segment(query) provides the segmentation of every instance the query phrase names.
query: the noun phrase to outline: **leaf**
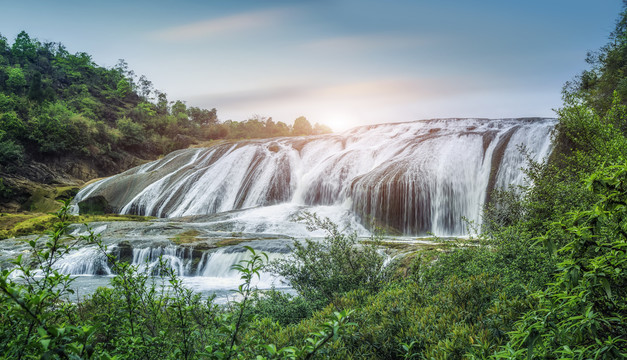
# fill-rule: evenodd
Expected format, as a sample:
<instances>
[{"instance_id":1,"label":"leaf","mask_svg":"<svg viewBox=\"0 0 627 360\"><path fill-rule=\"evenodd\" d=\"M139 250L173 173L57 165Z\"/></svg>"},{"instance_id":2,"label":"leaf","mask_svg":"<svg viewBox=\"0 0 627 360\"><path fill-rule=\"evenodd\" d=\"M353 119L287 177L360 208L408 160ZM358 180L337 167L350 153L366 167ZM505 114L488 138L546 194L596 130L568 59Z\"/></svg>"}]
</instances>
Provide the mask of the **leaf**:
<instances>
[{"instance_id":1,"label":"leaf","mask_svg":"<svg viewBox=\"0 0 627 360\"><path fill-rule=\"evenodd\" d=\"M527 359L530 360L533 358L533 347L534 349L535 344L540 337L540 333L535 329L533 329L529 335L527 339Z\"/></svg>"},{"instance_id":2,"label":"leaf","mask_svg":"<svg viewBox=\"0 0 627 360\"><path fill-rule=\"evenodd\" d=\"M608 278L601 278L600 280L603 287L609 299L610 298L611 300L612 296L612 291L609 283L607 279Z\"/></svg>"},{"instance_id":3,"label":"leaf","mask_svg":"<svg viewBox=\"0 0 627 360\"><path fill-rule=\"evenodd\" d=\"M52 341L49 339L41 339L40 342L43 348L47 351L50 343Z\"/></svg>"}]
</instances>

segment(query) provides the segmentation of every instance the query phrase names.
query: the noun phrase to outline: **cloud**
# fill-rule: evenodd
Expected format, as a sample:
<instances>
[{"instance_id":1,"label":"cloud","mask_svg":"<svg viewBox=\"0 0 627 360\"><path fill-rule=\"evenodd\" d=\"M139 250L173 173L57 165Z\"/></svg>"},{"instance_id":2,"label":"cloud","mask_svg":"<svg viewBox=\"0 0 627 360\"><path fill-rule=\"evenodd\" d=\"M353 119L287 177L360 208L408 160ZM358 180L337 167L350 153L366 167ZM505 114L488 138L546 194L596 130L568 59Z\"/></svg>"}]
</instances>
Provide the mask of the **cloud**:
<instances>
[{"instance_id":1,"label":"cloud","mask_svg":"<svg viewBox=\"0 0 627 360\"><path fill-rule=\"evenodd\" d=\"M306 85L262 87L250 89L243 91L199 95L188 97L191 102L198 103L211 103L218 107L231 107L251 108L272 104L277 107L285 106L295 102L307 102L320 104L343 102L393 103L410 103L416 101L437 98L466 93L478 90L477 83L470 81L463 81L459 78L435 78L405 79L392 77L353 82L342 82L334 84L316 85Z\"/></svg>"},{"instance_id":2,"label":"cloud","mask_svg":"<svg viewBox=\"0 0 627 360\"><path fill-rule=\"evenodd\" d=\"M189 100L193 102L199 102L210 101L218 106L247 106L265 103L283 102L299 98L311 96L311 87L299 86L277 86L279 87L259 88L242 91L190 96Z\"/></svg>"},{"instance_id":3,"label":"cloud","mask_svg":"<svg viewBox=\"0 0 627 360\"><path fill-rule=\"evenodd\" d=\"M219 18L215 18L189 24L174 27L154 32L153 36L161 40L173 41L190 40L215 37L221 35L228 34L266 27L275 24L282 19L286 18L291 11L287 9L273 9L267 10L236 14Z\"/></svg>"},{"instance_id":4,"label":"cloud","mask_svg":"<svg viewBox=\"0 0 627 360\"><path fill-rule=\"evenodd\" d=\"M388 49L398 49L409 48L411 49L433 43L436 39L415 36L411 37L399 34L376 34L372 35L362 35L334 37L312 41L302 45L302 48L313 51L338 52L353 52Z\"/></svg>"}]
</instances>

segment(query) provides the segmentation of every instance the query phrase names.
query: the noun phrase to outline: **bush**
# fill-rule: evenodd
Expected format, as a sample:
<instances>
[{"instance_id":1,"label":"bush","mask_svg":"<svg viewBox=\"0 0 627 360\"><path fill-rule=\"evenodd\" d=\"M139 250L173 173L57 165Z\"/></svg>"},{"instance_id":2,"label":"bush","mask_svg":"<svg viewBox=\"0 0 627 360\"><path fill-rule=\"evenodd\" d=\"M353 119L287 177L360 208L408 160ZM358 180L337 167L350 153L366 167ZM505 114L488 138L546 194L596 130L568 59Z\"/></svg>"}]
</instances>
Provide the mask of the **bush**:
<instances>
[{"instance_id":1,"label":"bush","mask_svg":"<svg viewBox=\"0 0 627 360\"><path fill-rule=\"evenodd\" d=\"M562 257L555 280L543 291L533 294L538 303L535 308L527 313L518 321L510 343L500 352L499 357L528 357L589 359L614 359L627 357L627 340L623 338L627 331L627 306L624 301L627 296L627 255L625 251L627 244L627 163L605 167L587 178L587 189L600 197L598 202L588 210L570 212L562 215L561 219L553 224L541 240L551 248L555 247L555 237L571 240L557 251Z\"/></svg>"},{"instance_id":2,"label":"bush","mask_svg":"<svg viewBox=\"0 0 627 360\"><path fill-rule=\"evenodd\" d=\"M30 140L37 144L41 153L61 153L65 151L82 151L86 145L90 143L90 137L93 130L93 123L89 120L75 114L62 102L54 102L42 107L38 116L32 119L29 124L32 130L29 136Z\"/></svg>"},{"instance_id":3,"label":"bush","mask_svg":"<svg viewBox=\"0 0 627 360\"><path fill-rule=\"evenodd\" d=\"M116 121L116 126L118 130L119 130L123 137L123 143L130 146L142 144L145 140L145 133L144 128L141 124L133 122L131 119L124 117Z\"/></svg>"},{"instance_id":4,"label":"bush","mask_svg":"<svg viewBox=\"0 0 627 360\"><path fill-rule=\"evenodd\" d=\"M13 167L21 165L24 159L24 148L19 144L12 140L7 138L6 133L0 129L0 166L13 166Z\"/></svg>"},{"instance_id":5,"label":"bush","mask_svg":"<svg viewBox=\"0 0 627 360\"><path fill-rule=\"evenodd\" d=\"M286 293L272 289L267 291L255 293L252 299L250 312L261 317L269 318L283 326L298 323L303 320L311 317L315 309L324 307L327 304L321 303L313 303L300 296L293 296Z\"/></svg>"},{"instance_id":6,"label":"bush","mask_svg":"<svg viewBox=\"0 0 627 360\"><path fill-rule=\"evenodd\" d=\"M310 230L319 229L326 230L327 236L321 242L306 240L304 244L295 240L292 254L285 259L277 260L270 264L270 270L286 278L292 286L296 290L309 301L317 302L323 300L328 303L334 301L338 295L356 289L365 289L374 293L384 284L390 273L384 266L386 256L378 251L376 238L373 242L366 244L359 243L356 233L346 234L341 233L337 226L328 219L323 220L312 214L305 214L303 219Z\"/></svg>"}]
</instances>

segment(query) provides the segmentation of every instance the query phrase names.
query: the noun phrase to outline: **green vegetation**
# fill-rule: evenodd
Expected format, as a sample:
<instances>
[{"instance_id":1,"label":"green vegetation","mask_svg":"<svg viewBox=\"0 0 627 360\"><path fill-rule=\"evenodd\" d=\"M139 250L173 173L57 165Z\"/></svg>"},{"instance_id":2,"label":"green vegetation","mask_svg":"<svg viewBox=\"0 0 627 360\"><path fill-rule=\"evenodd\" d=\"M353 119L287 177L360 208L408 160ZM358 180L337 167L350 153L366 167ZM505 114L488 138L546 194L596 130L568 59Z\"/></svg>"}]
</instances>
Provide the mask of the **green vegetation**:
<instances>
[{"instance_id":1,"label":"green vegetation","mask_svg":"<svg viewBox=\"0 0 627 360\"><path fill-rule=\"evenodd\" d=\"M37 234L41 234L50 229L57 221L57 217L53 214L35 213L13 214L3 214L0 214L0 240L13 237ZM79 224L101 221L145 221L152 218L143 216L133 215L105 214L107 215L90 215L68 216L67 219L70 223Z\"/></svg>"},{"instance_id":2,"label":"green vegetation","mask_svg":"<svg viewBox=\"0 0 627 360\"><path fill-rule=\"evenodd\" d=\"M313 303L331 304L336 302L338 296L355 289L362 289L372 292L378 291L384 283L388 275L384 263L385 257L377 251L378 240L373 244L363 244L358 247L357 234L346 235L339 231L337 226L327 219L323 220L312 214L306 214L303 220L309 229L324 229L327 234L326 239L320 242L308 240L303 244L296 241L291 256L285 259L276 261L270 266L273 271L289 280L291 286L295 289L307 300Z\"/></svg>"},{"instance_id":3,"label":"green vegetation","mask_svg":"<svg viewBox=\"0 0 627 360\"><path fill-rule=\"evenodd\" d=\"M197 241L199 241L198 240L197 236L200 235L200 232L192 229L193 230L188 230L183 232L172 238L169 239L176 244L180 245L181 244L193 243Z\"/></svg>"}]
</instances>

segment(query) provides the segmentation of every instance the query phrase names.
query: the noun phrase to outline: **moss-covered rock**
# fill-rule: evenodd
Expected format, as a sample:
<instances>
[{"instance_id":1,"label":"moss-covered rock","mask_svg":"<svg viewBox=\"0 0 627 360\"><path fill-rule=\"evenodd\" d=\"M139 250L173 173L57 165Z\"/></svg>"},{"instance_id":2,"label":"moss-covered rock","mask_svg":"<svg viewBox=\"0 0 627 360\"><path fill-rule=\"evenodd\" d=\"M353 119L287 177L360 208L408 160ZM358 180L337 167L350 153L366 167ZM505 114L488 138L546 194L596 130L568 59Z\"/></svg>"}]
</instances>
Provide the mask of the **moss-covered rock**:
<instances>
[{"instance_id":1,"label":"moss-covered rock","mask_svg":"<svg viewBox=\"0 0 627 360\"><path fill-rule=\"evenodd\" d=\"M79 209L80 209L80 213L85 214L90 214L99 215L106 214L114 212L112 208L109 204L107 200L102 196L95 196L86 199L78 203Z\"/></svg>"},{"instance_id":2,"label":"moss-covered rock","mask_svg":"<svg viewBox=\"0 0 627 360\"><path fill-rule=\"evenodd\" d=\"M192 229L183 232L175 236L176 237L169 238L172 242L178 245L194 243L200 240L197 236L201 233L197 230Z\"/></svg>"},{"instance_id":3,"label":"moss-covered rock","mask_svg":"<svg viewBox=\"0 0 627 360\"><path fill-rule=\"evenodd\" d=\"M124 262L132 263L133 259L133 249L129 241L124 241L117 244L118 258L119 261Z\"/></svg>"},{"instance_id":4,"label":"moss-covered rock","mask_svg":"<svg viewBox=\"0 0 627 360\"><path fill-rule=\"evenodd\" d=\"M47 213L56 211L61 207L61 203L55 199L56 195L56 192L54 188L47 186L42 186L42 187L35 189L30 197L22 206L23 210L27 211L36 212Z\"/></svg>"},{"instance_id":5,"label":"moss-covered rock","mask_svg":"<svg viewBox=\"0 0 627 360\"><path fill-rule=\"evenodd\" d=\"M63 201L68 200L72 198L77 194L80 189L79 187L75 186L61 186L56 188L56 195L55 199Z\"/></svg>"},{"instance_id":6,"label":"moss-covered rock","mask_svg":"<svg viewBox=\"0 0 627 360\"><path fill-rule=\"evenodd\" d=\"M0 217L0 239L4 239L12 237L29 235L31 234L42 233L47 230L49 230L57 219L54 215L50 214L33 213L29 214L2 214Z\"/></svg>"}]
</instances>

